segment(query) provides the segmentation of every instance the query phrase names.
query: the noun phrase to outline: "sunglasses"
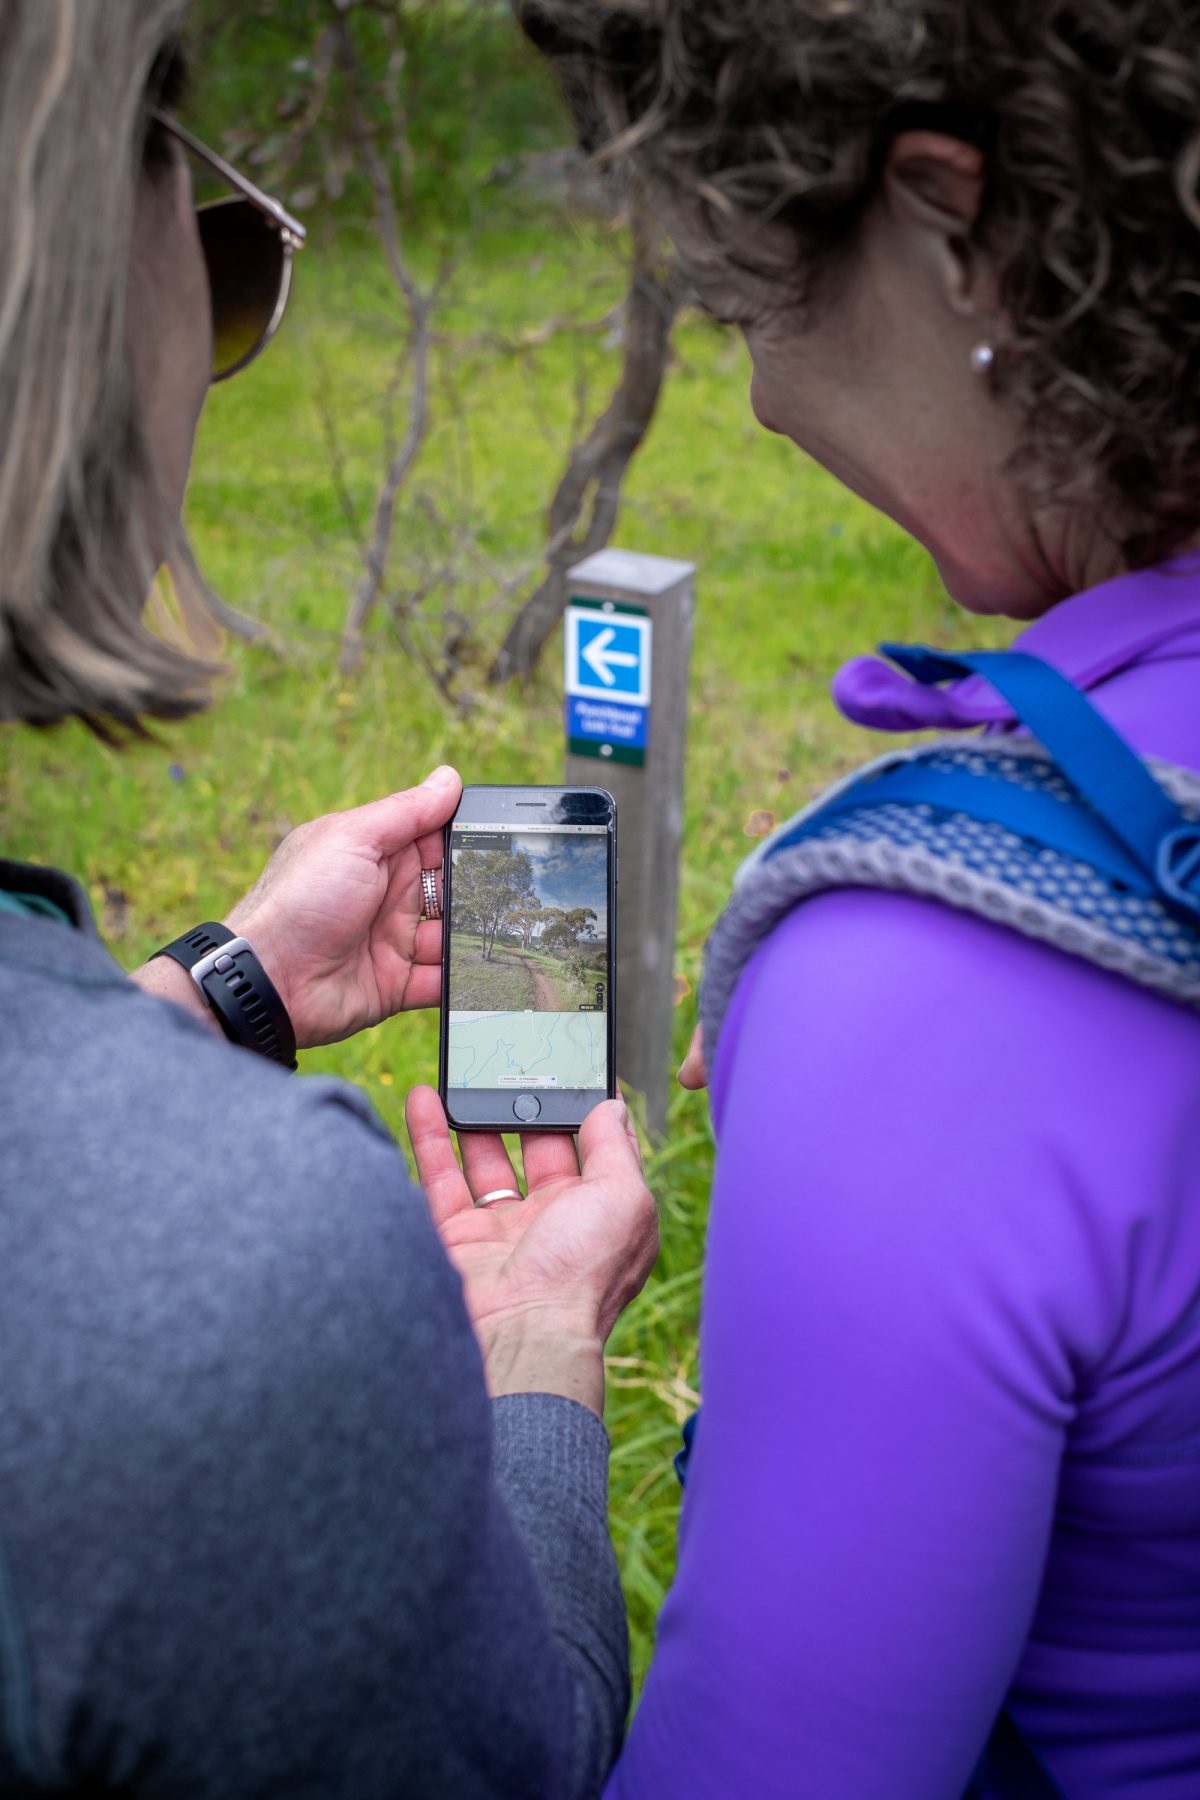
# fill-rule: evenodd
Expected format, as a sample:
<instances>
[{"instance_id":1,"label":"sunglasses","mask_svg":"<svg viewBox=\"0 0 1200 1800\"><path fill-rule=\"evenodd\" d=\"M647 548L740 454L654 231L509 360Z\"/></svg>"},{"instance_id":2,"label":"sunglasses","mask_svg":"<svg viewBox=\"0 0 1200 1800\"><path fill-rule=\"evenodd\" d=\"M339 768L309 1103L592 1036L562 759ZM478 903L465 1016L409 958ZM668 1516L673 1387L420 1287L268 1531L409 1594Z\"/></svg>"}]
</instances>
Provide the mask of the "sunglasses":
<instances>
[{"instance_id":1,"label":"sunglasses","mask_svg":"<svg viewBox=\"0 0 1200 1800\"><path fill-rule=\"evenodd\" d=\"M304 246L306 229L279 204L159 108L151 112L157 124L236 191L234 196L196 206L196 218L210 286L213 333L212 383L224 380L248 366L268 344L281 323L291 284L294 253Z\"/></svg>"}]
</instances>

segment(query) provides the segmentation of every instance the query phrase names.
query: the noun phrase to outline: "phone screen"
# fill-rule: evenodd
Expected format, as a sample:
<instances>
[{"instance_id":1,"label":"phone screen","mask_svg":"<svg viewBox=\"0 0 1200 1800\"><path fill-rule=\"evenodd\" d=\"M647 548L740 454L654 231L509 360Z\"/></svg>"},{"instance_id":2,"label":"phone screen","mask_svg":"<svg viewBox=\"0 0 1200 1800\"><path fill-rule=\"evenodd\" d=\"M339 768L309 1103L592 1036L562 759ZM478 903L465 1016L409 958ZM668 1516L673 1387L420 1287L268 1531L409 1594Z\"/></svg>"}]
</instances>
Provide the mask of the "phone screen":
<instances>
[{"instance_id":1,"label":"phone screen","mask_svg":"<svg viewBox=\"0 0 1200 1800\"><path fill-rule=\"evenodd\" d=\"M456 821L450 835L451 864L445 1075L447 1090L608 1090L610 829L604 824L523 824L515 829Z\"/></svg>"}]
</instances>

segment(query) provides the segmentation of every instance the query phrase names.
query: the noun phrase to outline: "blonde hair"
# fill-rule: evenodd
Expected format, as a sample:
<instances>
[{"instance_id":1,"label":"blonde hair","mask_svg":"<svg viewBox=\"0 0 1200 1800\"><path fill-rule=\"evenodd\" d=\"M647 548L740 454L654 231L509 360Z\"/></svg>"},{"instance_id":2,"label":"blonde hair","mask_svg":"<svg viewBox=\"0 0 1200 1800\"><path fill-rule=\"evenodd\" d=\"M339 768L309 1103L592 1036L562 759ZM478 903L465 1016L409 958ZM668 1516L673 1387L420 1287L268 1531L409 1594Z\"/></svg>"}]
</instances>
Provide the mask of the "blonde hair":
<instances>
[{"instance_id":1,"label":"blonde hair","mask_svg":"<svg viewBox=\"0 0 1200 1800\"><path fill-rule=\"evenodd\" d=\"M143 716L176 717L203 705L212 671L147 629L142 617L157 571L166 561L191 569L179 520L160 492L139 417L125 318L135 200L147 172L148 106L187 0L3 0L0 15L0 339L0 718L46 724L75 715L99 731L137 730Z\"/></svg>"}]
</instances>

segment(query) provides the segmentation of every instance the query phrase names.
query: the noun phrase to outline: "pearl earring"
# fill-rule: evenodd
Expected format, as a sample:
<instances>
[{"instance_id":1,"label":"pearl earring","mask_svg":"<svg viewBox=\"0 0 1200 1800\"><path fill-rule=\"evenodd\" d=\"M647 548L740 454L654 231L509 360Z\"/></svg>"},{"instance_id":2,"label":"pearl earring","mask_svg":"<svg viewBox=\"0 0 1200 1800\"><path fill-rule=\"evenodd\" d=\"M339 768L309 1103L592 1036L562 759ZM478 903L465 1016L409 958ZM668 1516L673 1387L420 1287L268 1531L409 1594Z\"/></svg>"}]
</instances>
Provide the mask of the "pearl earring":
<instances>
[{"instance_id":1,"label":"pearl earring","mask_svg":"<svg viewBox=\"0 0 1200 1800\"><path fill-rule=\"evenodd\" d=\"M995 351L993 345L983 341L971 350L969 359L971 368L976 375L985 376L992 370L995 360Z\"/></svg>"}]
</instances>

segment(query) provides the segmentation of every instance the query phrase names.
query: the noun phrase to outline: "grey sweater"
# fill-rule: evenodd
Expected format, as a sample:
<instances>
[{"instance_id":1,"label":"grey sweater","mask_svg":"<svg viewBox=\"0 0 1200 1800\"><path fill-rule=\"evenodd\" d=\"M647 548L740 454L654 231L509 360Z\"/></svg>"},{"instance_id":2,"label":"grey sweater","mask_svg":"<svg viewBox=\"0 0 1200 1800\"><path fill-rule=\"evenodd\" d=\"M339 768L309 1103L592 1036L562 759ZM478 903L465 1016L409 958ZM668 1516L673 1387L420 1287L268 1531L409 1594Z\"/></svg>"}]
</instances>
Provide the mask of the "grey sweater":
<instances>
[{"instance_id":1,"label":"grey sweater","mask_svg":"<svg viewBox=\"0 0 1200 1800\"><path fill-rule=\"evenodd\" d=\"M0 887L43 891L71 912L79 928L0 914L0 1793L40 1786L151 1796L572 1797L596 1793L618 1746L628 1697L625 1617L606 1522L607 1437L594 1415L564 1399L526 1395L489 1404L459 1284L394 1144L360 1093L330 1080L290 1077L134 987L99 944L81 893L63 878L0 862Z\"/></svg>"}]
</instances>

